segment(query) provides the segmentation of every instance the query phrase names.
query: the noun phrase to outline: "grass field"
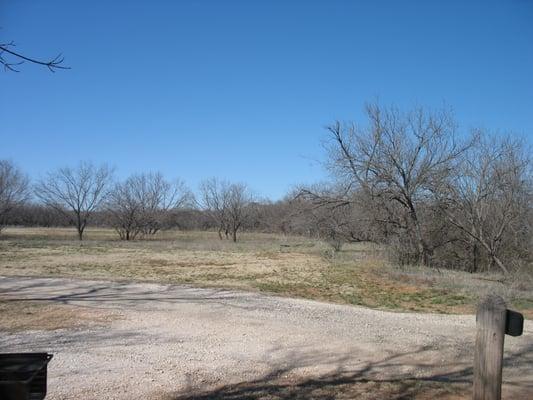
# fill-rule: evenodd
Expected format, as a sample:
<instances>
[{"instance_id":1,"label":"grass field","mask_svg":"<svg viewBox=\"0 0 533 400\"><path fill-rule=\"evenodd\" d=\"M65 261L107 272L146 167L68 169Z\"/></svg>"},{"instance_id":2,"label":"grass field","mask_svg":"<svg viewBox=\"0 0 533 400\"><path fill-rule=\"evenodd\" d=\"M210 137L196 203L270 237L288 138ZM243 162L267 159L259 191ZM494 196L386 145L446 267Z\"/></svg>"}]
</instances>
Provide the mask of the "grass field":
<instances>
[{"instance_id":1,"label":"grass field","mask_svg":"<svg viewBox=\"0 0 533 400\"><path fill-rule=\"evenodd\" d=\"M325 243L307 238L255 233L243 233L239 242L221 241L214 232L163 232L148 240L120 241L114 231L107 229L88 229L84 242L78 242L74 229L62 228L14 228L3 229L0 239L0 275L45 276L57 276L99 279L145 281L255 290L282 295L395 310L453 313L472 313L479 297L490 292L502 295L511 306L525 313L528 318L533 317L533 283L529 277L517 279L511 277L504 280L501 276L477 275L453 271L439 271L418 267L398 267L387 262L382 247L366 243L348 245L340 252L336 253Z\"/></svg>"}]
</instances>

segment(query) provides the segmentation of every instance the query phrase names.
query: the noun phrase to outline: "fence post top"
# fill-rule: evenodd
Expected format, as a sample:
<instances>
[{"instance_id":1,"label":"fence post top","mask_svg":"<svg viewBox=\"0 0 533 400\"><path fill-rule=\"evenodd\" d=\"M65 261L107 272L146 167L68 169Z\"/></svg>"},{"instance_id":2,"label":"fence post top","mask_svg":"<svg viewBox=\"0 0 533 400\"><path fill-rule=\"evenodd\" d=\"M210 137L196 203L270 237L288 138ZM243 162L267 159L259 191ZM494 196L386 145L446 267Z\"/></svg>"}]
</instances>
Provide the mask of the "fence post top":
<instances>
[{"instance_id":1,"label":"fence post top","mask_svg":"<svg viewBox=\"0 0 533 400\"><path fill-rule=\"evenodd\" d=\"M489 294L482 299L478 305L476 315L476 323L481 315L485 315L496 312L497 313L502 313L506 312L506 306L505 302L502 297L493 294Z\"/></svg>"},{"instance_id":2,"label":"fence post top","mask_svg":"<svg viewBox=\"0 0 533 400\"><path fill-rule=\"evenodd\" d=\"M479 304L477 309L506 309L506 305L504 299L497 295L492 294L485 296Z\"/></svg>"}]
</instances>

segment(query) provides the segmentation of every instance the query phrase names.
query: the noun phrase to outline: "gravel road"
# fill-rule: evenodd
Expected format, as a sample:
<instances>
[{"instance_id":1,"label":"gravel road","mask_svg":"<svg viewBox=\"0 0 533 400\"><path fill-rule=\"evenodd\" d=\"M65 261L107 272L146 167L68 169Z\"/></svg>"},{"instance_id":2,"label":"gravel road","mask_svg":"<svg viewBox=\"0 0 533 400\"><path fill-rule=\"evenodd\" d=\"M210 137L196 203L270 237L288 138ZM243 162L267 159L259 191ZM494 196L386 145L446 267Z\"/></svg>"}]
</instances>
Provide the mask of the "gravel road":
<instances>
[{"instance_id":1,"label":"gravel road","mask_svg":"<svg viewBox=\"0 0 533 400\"><path fill-rule=\"evenodd\" d=\"M335 372L358 371L362 379L422 377L456 380L470 380L475 321L473 316L386 312L363 308L234 291L141 283L128 283L45 278L0 277L0 294L3 299L31 299L37 301L50 301L82 308L89 307L114 316L107 323L52 331L0 332L0 352L47 351L55 355L49 366L49 399L167 399L172 394L196 388L210 388L225 384L252 380L267 376L284 377L308 377ZM506 360L504 379L507 385L530 391L533 371L533 323L526 321L524 335L518 338L508 337L506 341Z\"/></svg>"}]
</instances>

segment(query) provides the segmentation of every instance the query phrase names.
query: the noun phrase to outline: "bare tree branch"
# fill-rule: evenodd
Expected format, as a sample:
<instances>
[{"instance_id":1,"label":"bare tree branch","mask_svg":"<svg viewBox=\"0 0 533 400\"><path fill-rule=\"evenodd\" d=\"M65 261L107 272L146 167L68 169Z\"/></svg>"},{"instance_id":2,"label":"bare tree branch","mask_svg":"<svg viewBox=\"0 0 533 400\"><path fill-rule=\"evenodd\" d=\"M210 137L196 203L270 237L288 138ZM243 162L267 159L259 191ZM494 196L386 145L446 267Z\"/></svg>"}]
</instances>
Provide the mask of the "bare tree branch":
<instances>
[{"instance_id":1,"label":"bare tree branch","mask_svg":"<svg viewBox=\"0 0 533 400\"><path fill-rule=\"evenodd\" d=\"M60 53L54 58L47 61L39 60L29 57L17 52L12 49L15 45L13 41L7 43L0 43L0 62L4 67L5 71L20 72L16 67L21 65L25 62L27 62L47 67L51 72L55 72L55 70L60 69L71 69L70 67L63 65L64 57ZM5 58L4 53L6 53L15 58L16 61L10 61Z\"/></svg>"}]
</instances>

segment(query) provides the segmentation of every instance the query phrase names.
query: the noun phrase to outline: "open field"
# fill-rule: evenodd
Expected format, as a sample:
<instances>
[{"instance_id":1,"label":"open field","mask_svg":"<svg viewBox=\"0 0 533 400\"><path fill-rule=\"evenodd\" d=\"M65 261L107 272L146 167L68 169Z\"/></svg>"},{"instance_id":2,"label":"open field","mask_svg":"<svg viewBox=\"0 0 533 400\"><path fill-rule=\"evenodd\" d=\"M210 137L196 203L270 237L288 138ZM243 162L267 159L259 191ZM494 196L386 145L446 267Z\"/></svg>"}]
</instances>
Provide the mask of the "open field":
<instances>
[{"instance_id":1,"label":"open field","mask_svg":"<svg viewBox=\"0 0 533 400\"><path fill-rule=\"evenodd\" d=\"M398 267L386 262L382 248L366 243L347 245L340 253L334 253L326 243L306 238L267 234L245 233L237 244L220 239L213 232L162 232L152 239L127 242L118 240L115 232L109 229L89 229L82 243L76 239L75 230L66 228L6 228L0 237L0 276L59 276L89 279L124 280L167 283L261 291L285 296L298 297L347 304L362 305L381 309L449 313L472 313L479 297L488 292L494 292L503 296L509 304L523 312L529 317L533 316L533 282L527 277L504 279L500 276L475 275L461 272L432 270L416 267Z\"/></svg>"}]
</instances>

